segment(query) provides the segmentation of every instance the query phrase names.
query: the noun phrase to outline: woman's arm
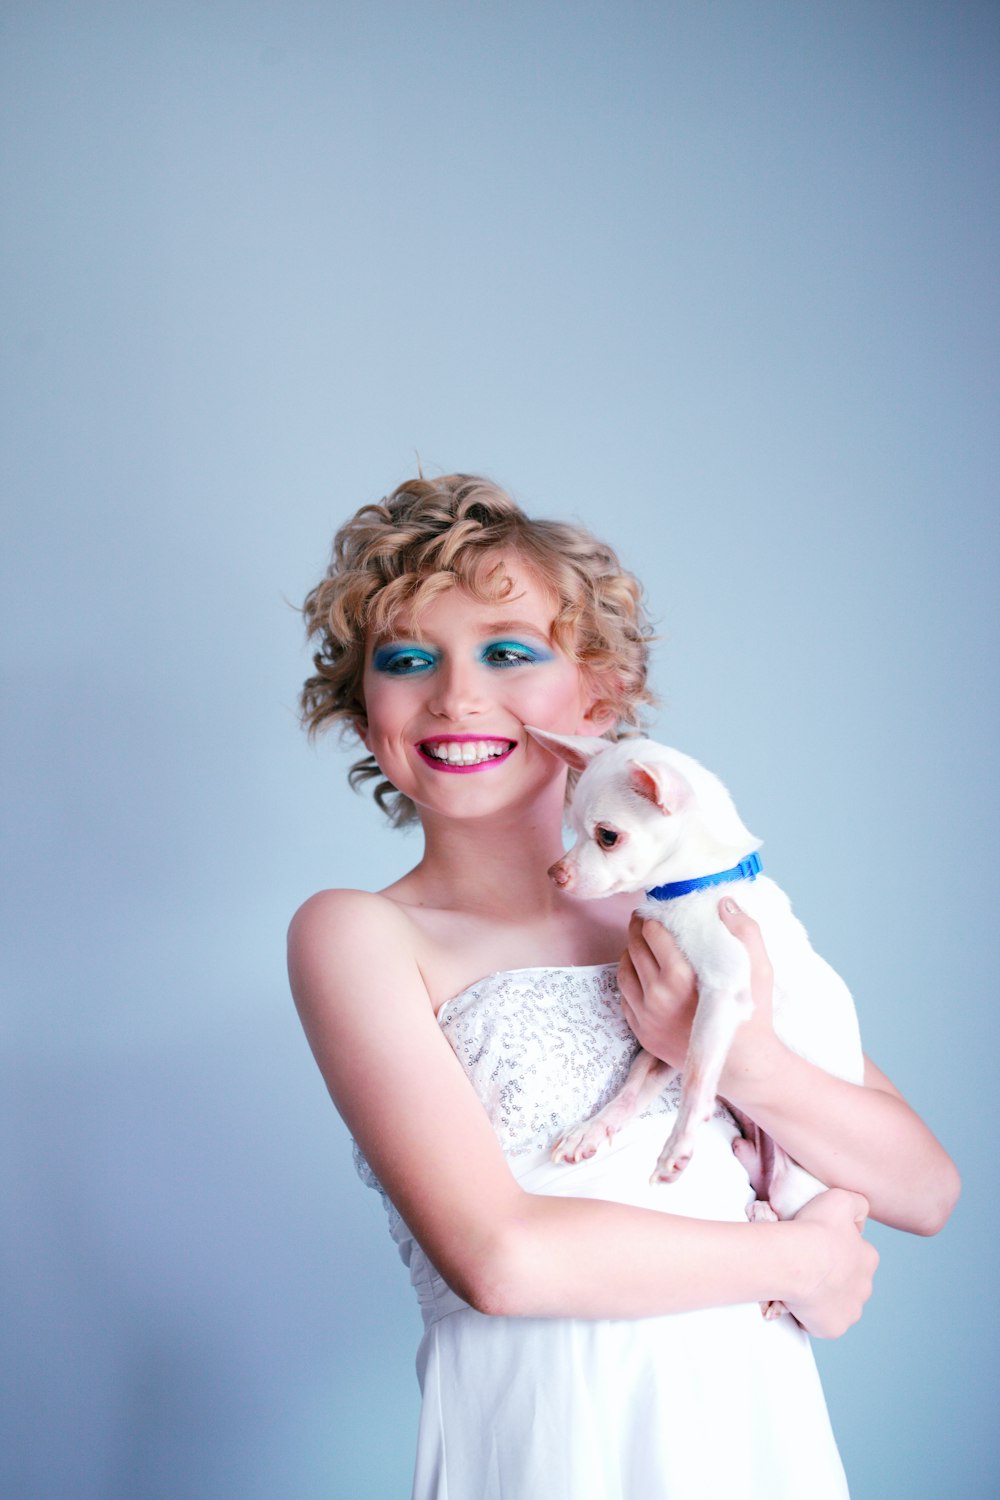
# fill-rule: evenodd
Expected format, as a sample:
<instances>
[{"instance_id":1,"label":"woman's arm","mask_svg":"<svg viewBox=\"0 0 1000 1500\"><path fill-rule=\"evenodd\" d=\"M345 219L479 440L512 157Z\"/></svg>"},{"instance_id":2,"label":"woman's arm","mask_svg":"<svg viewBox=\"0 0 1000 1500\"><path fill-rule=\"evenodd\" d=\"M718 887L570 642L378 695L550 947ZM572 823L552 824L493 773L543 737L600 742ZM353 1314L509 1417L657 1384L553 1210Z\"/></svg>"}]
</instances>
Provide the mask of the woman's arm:
<instances>
[{"instance_id":1,"label":"woman's arm","mask_svg":"<svg viewBox=\"0 0 1000 1500\"><path fill-rule=\"evenodd\" d=\"M514 1180L485 1112L436 1022L413 951L410 923L391 901L359 892L332 891L313 898L296 914L289 935L289 975L302 1022L333 1099L372 1168L426 1253L450 1285L473 1306L490 1313L544 1316L631 1317L752 1301L782 1300L812 1332L833 1337L855 1322L870 1291L877 1255L858 1233L868 1207L858 1193L823 1193L793 1221L776 1225L710 1223L594 1200L526 1194Z\"/></svg>"},{"instance_id":2,"label":"woman's arm","mask_svg":"<svg viewBox=\"0 0 1000 1500\"><path fill-rule=\"evenodd\" d=\"M872 1218L918 1234L934 1234L944 1226L958 1197L960 1180L952 1159L887 1078L866 1058L864 1085L851 1084L833 1076L789 1050L774 1033L771 1018L772 971L757 924L727 897L720 902L720 917L749 950L755 1013L737 1033L720 1083L721 1094L775 1139L794 1159L828 1185L855 1189L868 1199ZM671 936L658 922L632 920L627 951L619 975L626 1017L645 1048L675 1066L682 1066L697 998L694 975Z\"/></svg>"}]
</instances>

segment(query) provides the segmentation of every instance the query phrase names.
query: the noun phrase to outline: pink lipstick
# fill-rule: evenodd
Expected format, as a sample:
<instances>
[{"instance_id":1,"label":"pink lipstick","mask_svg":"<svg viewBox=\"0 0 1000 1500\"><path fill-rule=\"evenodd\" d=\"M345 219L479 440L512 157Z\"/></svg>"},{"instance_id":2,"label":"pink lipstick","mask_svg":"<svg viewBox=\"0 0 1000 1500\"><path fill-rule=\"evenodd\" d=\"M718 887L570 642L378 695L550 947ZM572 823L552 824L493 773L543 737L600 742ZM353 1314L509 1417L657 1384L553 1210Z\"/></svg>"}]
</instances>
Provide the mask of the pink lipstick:
<instances>
[{"instance_id":1,"label":"pink lipstick","mask_svg":"<svg viewBox=\"0 0 1000 1500\"><path fill-rule=\"evenodd\" d=\"M485 770L506 760L517 746L510 738L485 735L462 734L429 738L418 743L417 749L422 759L435 770L463 774Z\"/></svg>"}]
</instances>

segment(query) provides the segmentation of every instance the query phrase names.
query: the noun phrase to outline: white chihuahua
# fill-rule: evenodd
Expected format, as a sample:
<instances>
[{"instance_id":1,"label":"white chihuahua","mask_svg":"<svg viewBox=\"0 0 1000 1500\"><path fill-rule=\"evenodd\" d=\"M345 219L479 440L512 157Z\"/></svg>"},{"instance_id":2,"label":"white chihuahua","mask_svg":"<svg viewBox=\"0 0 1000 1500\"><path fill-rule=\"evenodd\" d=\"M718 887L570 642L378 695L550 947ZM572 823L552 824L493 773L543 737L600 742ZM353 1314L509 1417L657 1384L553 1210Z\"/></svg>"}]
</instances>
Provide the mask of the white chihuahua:
<instances>
[{"instance_id":1,"label":"white chihuahua","mask_svg":"<svg viewBox=\"0 0 1000 1500\"><path fill-rule=\"evenodd\" d=\"M736 903L758 922L774 971L774 1027L787 1046L830 1073L860 1084L864 1075L861 1042L852 996L842 979L815 951L781 888L760 873L759 842L746 830L722 782L689 756L649 740L628 740L613 744L601 739L557 735L527 727L539 743L582 773L572 799L570 820L577 836L574 846L547 872L559 887L582 899L644 890L639 914L659 920L674 936L697 974L699 998L683 1072L681 1102L674 1128L653 1173L653 1182L672 1182L691 1158L697 1125L710 1117L724 1063L736 1029L751 1015L750 966L746 948L722 924L716 907L730 881ZM750 1219L790 1217L824 1187L742 1115L743 1134L733 1146L748 1172L758 1200L747 1208ZM574 1162L590 1156L656 1097L675 1070L640 1050L620 1093L594 1118L563 1138L554 1149L554 1160Z\"/></svg>"}]
</instances>

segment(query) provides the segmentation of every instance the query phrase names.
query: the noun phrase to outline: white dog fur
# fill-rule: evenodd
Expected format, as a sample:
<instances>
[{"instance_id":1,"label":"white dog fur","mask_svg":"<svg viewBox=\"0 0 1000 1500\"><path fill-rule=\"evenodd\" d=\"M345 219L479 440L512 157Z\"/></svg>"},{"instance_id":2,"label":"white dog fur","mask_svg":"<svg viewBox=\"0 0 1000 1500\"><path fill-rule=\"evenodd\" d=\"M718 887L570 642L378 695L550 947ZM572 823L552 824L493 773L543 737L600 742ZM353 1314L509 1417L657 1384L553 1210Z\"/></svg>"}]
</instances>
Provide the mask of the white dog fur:
<instances>
[{"instance_id":1,"label":"white dog fur","mask_svg":"<svg viewBox=\"0 0 1000 1500\"><path fill-rule=\"evenodd\" d=\"M774 1028L788 1047L831 1073L860 1084L864 1073L861 1040L852 996L840 976L814 951L784 892L764 875L731 883L710 885L665 901L642 900L637 911L665 924L697 973L699 999L683 1073L681 1102L676 1122L653 1174L653 1182L672 1182L692 1155L697 1125L709 1118L732 1037L752 1011L748 952L719 919L718 904L727 893L758 923L774 970ZM568 814L577 842L548 872L558 886L582 899L649 890L663 884L711 875L733 868L761 845L745 828L726 789L714 775L689 756L649 740L608 741L578 736L559 736L528 727L535 740L581 773ZM788 1218L824 1187L749 1121L739 1117L743 1133L733 1148L747 1167L757 1199L748 1206L749 1218ZM555 1160L575 1162L591 1155L655 1098L675 1070L640 1050L620 1093L596 1116L563 1138L553 1152Z\"/></svg>"}]
</instances>

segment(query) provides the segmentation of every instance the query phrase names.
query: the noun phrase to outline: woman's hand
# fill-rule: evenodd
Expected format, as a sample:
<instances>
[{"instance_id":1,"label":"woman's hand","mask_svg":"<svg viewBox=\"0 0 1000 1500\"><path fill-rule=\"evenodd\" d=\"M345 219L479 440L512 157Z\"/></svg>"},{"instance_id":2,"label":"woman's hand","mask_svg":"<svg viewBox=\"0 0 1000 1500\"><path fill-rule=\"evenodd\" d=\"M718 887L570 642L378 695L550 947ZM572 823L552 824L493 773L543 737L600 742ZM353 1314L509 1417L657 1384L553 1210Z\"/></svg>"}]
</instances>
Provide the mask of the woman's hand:
<instances>
[{"instance_id":1,"label":"woman's hand","mask_svg":"<svg viewBox=\"0 0 1000 1500\"><path fill-rule=\"evenodd\" d=\"M861 1236L868 1213L868 1202L861 1194L839 1189L832 1189L818 1194L795 1215L792 1223L810 1232L814 1239L813 1252L817 1258L803 1293L793 1300L785 1299L786 1307L810 1333L820 1337L838 1337L860 1319L864 1305L871 1294L873 1277L879 1258L877 1251Z\"/></svg>"},{"instance_id":2,"label":"woman's hand","mask_svg":"<svg viewBox=\"0 0 1000 1500\"><path fill-rule=\"evenodd\" d=\"M647 1052L676 1068L683 1066L698 998L694 973L673 937L659 922L651 919L643 920L634 912L629 925L627 949L619 965L618 981L622 999L622 1012L631 1029Z\"/></svg>"},{"instance_id":3,"label":"woman's hand","mask_svg":"<svg viewBox=\"0 0 1000 1500\"><path fill-rule=\"evenodd\" d=\"M685 1060L698 997L695 975L672 935L655 919L642 920L634 913L629 925L628 948L619 966L618 977L624 1017L644 1048L672 1066L681 1068ZM735 1034L720 1083L720 1093L738 1103L741 1082L763 1070L777 1041L772 1024L773 972L757 924L727 896L718 903L721 922L746 946L750 960L753 1015Z\"/></svg>"}]
</instances>

